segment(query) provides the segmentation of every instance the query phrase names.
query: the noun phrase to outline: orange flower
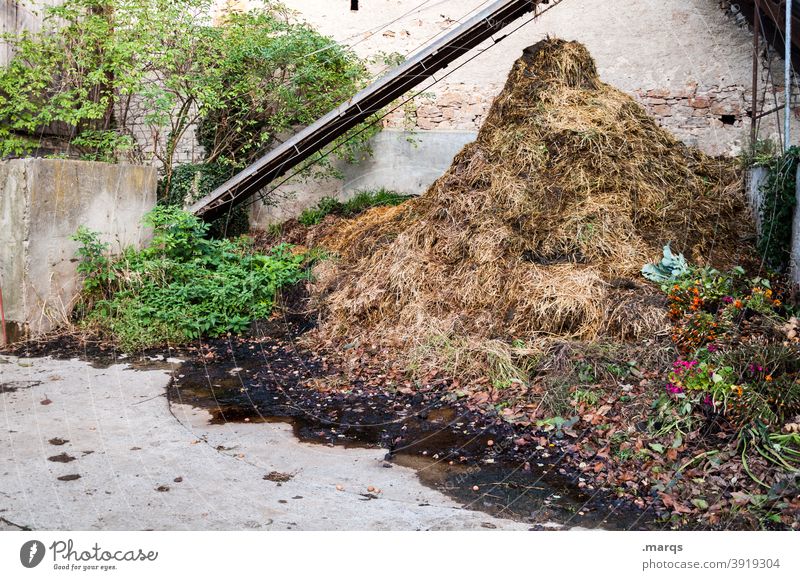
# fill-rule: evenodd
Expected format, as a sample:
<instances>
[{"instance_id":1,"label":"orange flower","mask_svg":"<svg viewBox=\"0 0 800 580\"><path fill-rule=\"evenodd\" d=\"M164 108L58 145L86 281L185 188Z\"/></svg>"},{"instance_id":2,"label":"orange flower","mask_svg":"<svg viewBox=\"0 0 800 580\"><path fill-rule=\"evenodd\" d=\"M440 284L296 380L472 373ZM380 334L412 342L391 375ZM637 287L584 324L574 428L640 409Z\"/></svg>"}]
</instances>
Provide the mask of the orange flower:
<instances>
[{"instance_id":1,"label":"orange flower","mask_svg":"<svg viewBox=\"0 0 800 580\"><path fill-rule=\"evenodd\" d=\"M738 309L742 308L742 304L741 300L735 300L734 303L734 307Z\"/></svg>"},{"instance_id":2,"label":"orange flower","mask_svg":"<svg viewBox=\"0 0 800 580\"><path fill-rule=\"evenodd\" d=\"M771 382L773 379L771 374L767 374L769 375L766 375L765 379L767 382Z\"/></svg>"}]
</instances>

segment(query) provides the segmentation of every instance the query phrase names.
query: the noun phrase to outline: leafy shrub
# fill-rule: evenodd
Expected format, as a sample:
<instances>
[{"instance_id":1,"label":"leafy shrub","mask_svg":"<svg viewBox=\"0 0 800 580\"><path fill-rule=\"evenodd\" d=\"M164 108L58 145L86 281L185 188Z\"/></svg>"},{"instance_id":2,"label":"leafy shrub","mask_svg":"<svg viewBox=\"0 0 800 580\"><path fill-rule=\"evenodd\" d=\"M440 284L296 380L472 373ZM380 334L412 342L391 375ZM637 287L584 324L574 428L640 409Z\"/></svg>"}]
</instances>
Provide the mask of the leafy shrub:
<instances>
[{"instance_id":1,"label":"leafy shrub","mask_svg":"<svg viewBox=\"0 0 800 580\"><path fill-rule=\"evenodd\" d=\"M800 345L786 339L780 328L788 311L769 280L761 277L747 278L745 271L739 267L723 273L713 269L686 265L682 273L674 273L668 264L659 280L668 297L670 308L669 315L674 325L672 338L682 355L668 374L665 391L653 405L651 428L656 436L675 434L679 437L696 428L697 423L727 425L736 433L737 449L741 450L743 468L755 479L746 462L746 450L756 451L773 464L791 470L800 465L800 452L792 441L783 441L776 431L800 412Z\"/></svg>"},{"instance_id":2,"label":"leafy shrub","mask_svg":"<svg viewBox=\"0 0 800 580\"><path fill-rule=\"evenodd\" d=\"M82 244L78 251L80 272L84 275L84 322L108 334L126 349L144 348L167 342L181 343L195 338L245 330L252 321L270 315L278 288L298 282L303 276L303 256L292 255L284 244L268 255L254 253L246 240L213 240L206 237L209 226L190 214L174 207L158 206L145 217L145 224L153 228L153 239L142 251L129 248L118 258L107 258L108 246L100 242L98 234L81 228L74 238Z\"/></svg>"},{"instance_id":3,"label":"leafy shrub","mask_svg":"<svg viewBox=\"0 0 800 580\"><path fill-rule=\"evenodd\" d=\"M323 197L314 208L305 209L297 219L303 225L310 226L318 224L328 215L338 215L344 217L352 217L372 207L383 206L397 206L414 196L402 194L381 188L373 191L360 191L352 198L344 203L332 197Z\"/></svg>"},{"instance_id":4,"label":"leafy shrub","mask_svg":"<svg viewBox=\"0 0 800 580\"><path fill-rule=\"evenodd\" d=\"M782 155L774 157L763 164L768 170L766 181L761 186L762 201L760 209L761 223L761 234L758 241L758 249L768 266L783 272L788 266L790 259L794 208L797 204L796 185L796 174L800 157L800 148L793 146Z\"/></svg>"},{"instance_id":5,"label":"leafy shrub","mask_svg":"<svg viewBox=\"0 0 800 580\"><path fill-rule=\"evenodd\" d=\"M265 2L263 8L230 14L210 27L215 8L213 0L64 0L57 5L44 7L42 31L0 35L0 43L8 44L15 56L0 72L0 156L29 154L37 149L42 131L51 130L69 149L69 153L98 160L143 162L152 154L161 164L168 183L179 147L194 126L208 162L242 168L272 146L279 135L308 124L355 93L369 78L365 64L352 52L297 19L292 11L276 1ZM371 133L361 125L340 139L336 156L347 159L364 150ZM133 139L134 129L145 128Z\"/></svg>"},{"instance_id":6,"label":"leafy shrub","mask_svg":"<svg viewBox=\"0 0 800 580\"><path fill-rule=\"evenodd\" d=\"M781 320L776 311L781 302L773 297L772 290L760 285L751 288L747 295L733 291L733 296L724 296L713 312L702 309L708 305L701 292L690 305L688 312L681 312L675 321L673 340L686 358L675 362L666 387L667 392L673 396L690 402L693 409L703 407L724 418L739 431L753 424L779 428L787 420L800 413L800 353L795 343L772 343L759 334L751 336L741 330L743 318L748 311L751 317ZM759 279L762 285L770 282Z\"/></svg>"},{"instance_id":7,"label":"leafy shrub","mask_svg":"<svg viewBox=\"0 0 800 580\"><path fill-rule=\"evenodd\" d=\"M159 199L160 203L180 208L204 197L230 178L236 171L230 166L213 162L189 163L176 165L169 177L169 184L166 176L159 181ZM246 205L240 205L231 209L223 216L212 221L207 234L214 238L238 236L249 232L249 217Z\"/></svg>"}]
</instances>

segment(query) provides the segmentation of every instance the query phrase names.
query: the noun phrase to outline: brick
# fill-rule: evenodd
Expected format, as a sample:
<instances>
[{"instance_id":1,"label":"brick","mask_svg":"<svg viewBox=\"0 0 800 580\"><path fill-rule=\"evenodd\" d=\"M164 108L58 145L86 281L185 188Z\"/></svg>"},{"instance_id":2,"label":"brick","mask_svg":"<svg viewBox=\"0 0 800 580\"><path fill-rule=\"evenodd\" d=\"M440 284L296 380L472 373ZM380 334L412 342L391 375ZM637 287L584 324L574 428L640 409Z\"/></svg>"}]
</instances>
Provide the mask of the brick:
<instances>
[{"instance_id":1,"label":"brick","mask_svg":"<svg viewBox=\"0 0 800 580\"><path fill-rule=\"evenodd\" d=\"M666 105L656 105L651 108L653 114L657 116L670 116L672 113L672 108Z\"/></svg>"},{"instance_id":2,"label":"brick","mask_svg":"<svg viewBox=\"0 0 800 580\"><path fill-rule=\"evenodd\" d=\"M705 109L711 107L711 99L706 96L698 96L689 99L689 105L694 108L699 109Z\"/></svg>"}]
</instances>

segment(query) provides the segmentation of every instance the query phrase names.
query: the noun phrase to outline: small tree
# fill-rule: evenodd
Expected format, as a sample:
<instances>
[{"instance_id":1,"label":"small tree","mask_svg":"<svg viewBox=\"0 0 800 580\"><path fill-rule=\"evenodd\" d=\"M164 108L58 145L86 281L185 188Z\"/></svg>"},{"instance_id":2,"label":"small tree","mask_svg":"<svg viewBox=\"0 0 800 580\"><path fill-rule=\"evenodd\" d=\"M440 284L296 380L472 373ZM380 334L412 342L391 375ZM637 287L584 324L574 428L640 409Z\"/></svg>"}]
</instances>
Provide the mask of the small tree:
<instances>
[{"instance_id":1,"label":"small tree","mask_svg":"<svg viewBox=\"0 0 800 580\"><path fill-rule=\"evenodd\" d=\"M159 161L164 174L164 191L168 191L178 147L193 126L198 127L198 137L205 150L206 161L227 166L232 171L249 163L273 144L278 136L311 121L354 93L366 80L367 70L354 54L295 18L294 14L278 2L267 2L263 9L230 15L217 26L211 26L211 0L67 0L63 5L46 9L43 31L4 37L16 53L8 66L0 70L0 156L25 155L37 149L41 135L56 136L81 157L102 160ZM362 133L344 152L361 147L369 135Z\"/></svg>"}]
</instances>

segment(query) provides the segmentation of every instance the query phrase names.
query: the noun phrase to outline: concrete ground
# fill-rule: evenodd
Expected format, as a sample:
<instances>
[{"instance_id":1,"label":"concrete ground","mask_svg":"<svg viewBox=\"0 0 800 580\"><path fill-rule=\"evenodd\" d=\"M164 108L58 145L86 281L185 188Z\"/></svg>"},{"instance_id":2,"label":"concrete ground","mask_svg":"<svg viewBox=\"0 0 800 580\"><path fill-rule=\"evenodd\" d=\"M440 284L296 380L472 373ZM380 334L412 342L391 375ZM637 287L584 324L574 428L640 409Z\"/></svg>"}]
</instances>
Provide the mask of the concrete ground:
<instances>
[{"instance_id":1,"label":"concrete ground","mask_svg":"<svg viewBox=\"0 0 800 580\"><path fill-rule=\"evenodd\" d=\"M290 426L280 423L209 425L207 412L180 405L170 406L165 396L170 370L137 370L122 364L100 369L78 360L26 359L0 355L0 426L4 440L0 450L0 529L127 530L307 530L528 529L524 524L465 509L442 494L421 484L414 470L398 466L383 467L384 450L334 447L302 443L294 437ZM273 472L292 476L283 483L263 478ZM382 490L369 495L369 486Z\"/></svg>"}]
</instances>

